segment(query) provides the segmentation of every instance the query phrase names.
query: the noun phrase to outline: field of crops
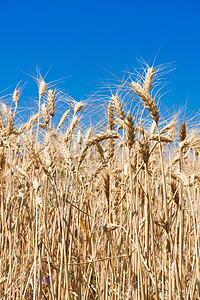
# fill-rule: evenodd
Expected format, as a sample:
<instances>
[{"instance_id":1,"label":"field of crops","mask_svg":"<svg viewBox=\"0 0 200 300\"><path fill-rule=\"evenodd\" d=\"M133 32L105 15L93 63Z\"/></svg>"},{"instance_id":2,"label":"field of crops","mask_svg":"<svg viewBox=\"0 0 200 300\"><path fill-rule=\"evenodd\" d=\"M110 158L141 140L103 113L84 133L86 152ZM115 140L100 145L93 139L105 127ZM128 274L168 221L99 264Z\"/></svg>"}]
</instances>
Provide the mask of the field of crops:
<instances>
[{"instance_id":1,"label":"field of crops","mask_svg":"<svg viewBox=\"0 0 200 300\"><path fill-rule=\"evenodd\" d=\"M59 120L56 114L59 103L60 91L49 85L40 75L37 79L38 89L37 113L21 124L17 119L22 89L19 84L14 91L10 103L6 105L2 97L0 108L0 299L110 299L114 300L129 299L199 299L200 291L199 249L200 193L200 139L197 128L189 126L186 121L174 115L164 120L158 109L159 94L157 86L159 82L160 68L146 66L141 72L108 89L107 101L103 104L105 117L99 126L85 121L84 115L99 109L92 101L93 108L85 102L69 101L67 109L63 111ZM125 104L124 98L129 98L129 106Z\"/></svg>"}]
</instances>

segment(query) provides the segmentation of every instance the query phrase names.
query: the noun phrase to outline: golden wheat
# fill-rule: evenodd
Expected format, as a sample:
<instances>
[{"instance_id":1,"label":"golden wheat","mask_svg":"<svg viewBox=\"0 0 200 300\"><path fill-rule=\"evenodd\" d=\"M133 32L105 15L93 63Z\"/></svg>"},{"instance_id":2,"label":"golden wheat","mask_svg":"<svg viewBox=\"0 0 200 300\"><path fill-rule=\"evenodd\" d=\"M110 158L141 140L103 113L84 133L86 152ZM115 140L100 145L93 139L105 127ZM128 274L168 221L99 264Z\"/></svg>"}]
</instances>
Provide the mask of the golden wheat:
<instances>
[{"instance_id":1,"label":"golden wheat","mask_svg":"<svg viewBox=\"0 0 200 300\"><path fill-rule=\"evenodd\" d=\"M17 86L13 94L14 107L1 103L0 118L0 299L90 299L199 299L200 287L199 258L199 224L200 182L199 167L200 135L184 122L178 127L179 122L178 117L172 116L171 120L163 122L158 110L156 97L152 95L155 85L155 67L146 67L142 82L138 82L132 77L125 93L131 97L130 88L141 99L144 106L149 110L151 118L144 117L142 112L135 109L130 112L122 102L125 85L123 80L120 92L111 97L111 103L107 103L107 120L99 131L84 119L83 102L76 102L73 111L70 102L63 115L58 116L57 102L59 95L55 90L47 90L47 84L42 78L38 79L39 91L39 103L38 112L26 122L19 124L16 111L21 91ZM117 122L124 130L117 130ZM44 121L39 121L42 116ZM35 124L38 120L37 129Z\"/></svg>"}]
</instances>

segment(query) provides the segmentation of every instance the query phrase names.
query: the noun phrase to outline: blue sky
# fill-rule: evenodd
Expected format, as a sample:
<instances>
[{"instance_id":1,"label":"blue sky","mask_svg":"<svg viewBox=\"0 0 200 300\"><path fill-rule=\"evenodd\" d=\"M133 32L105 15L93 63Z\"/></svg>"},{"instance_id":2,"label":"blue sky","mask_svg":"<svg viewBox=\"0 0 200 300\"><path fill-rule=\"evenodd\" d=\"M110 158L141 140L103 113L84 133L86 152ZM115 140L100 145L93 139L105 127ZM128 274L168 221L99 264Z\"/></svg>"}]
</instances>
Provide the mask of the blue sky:
<instances>
[{"instance_id":1,"label":"blue sky","mask_svg":"<svg viewBox=\"0 0 200 300\"><path fill-rule=\"evenodd\" d=\"M183 107L187 102L187 110L196 111L200 109L200 2L196 0L181 0L121 1L117 0L85 1L76 0L66 1L37 0L33 1L15 0L1 1L0 8L0 69L1 75L0 92L11 85L15 86L20 80L27 83L23 93L25 98L32 94L32 89L37 87L31 85L32 79L25 74L35 73L36 65L40 68L43 75L50 69L46 80L50 81L66 77L65 81L59 84L60 88L66 90L68 94L77 100L85 99L99 88L106 77L112 78L106 70L120 77L127 68L132 71L139 66L138 59L142 58L147 61L153 62L156 56L156 64L163 64L173 62L174 71L166 75L167 80L169 83L165 89L168 93L162 97L162 102L170 109L174 104L176 108ZM12 87L7 91L12 93Z\"/></svg>"}]
</instances>

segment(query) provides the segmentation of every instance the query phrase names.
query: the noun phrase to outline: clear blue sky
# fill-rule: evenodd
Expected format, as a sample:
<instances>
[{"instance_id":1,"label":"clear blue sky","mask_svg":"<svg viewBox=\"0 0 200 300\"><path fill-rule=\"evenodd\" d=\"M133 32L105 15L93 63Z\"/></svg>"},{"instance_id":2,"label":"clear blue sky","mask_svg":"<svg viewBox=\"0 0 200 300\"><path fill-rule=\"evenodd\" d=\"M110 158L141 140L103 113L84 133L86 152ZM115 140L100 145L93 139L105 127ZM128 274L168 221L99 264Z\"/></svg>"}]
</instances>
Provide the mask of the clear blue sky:
<instances>
[{"instance_id":1,"label":"clear blue sky","mask_svg":"<svg viewBox=\"0 0 200 300\"><path fill-rule=\"evenodd\" d=\"M153 61L157 54L156 64L174 62L176 70L167 75L168 85L166 89L171 91L162 99L168 108L175 104L178 108L186 103L189 110L199 110L200 104L200 0L144 0L136 1L120 0L83 1L73 0L69 1L35 0L9 0L0 2L0 70L1 74L0 91L21 80L32 82L31 78L22 73L35 73L36 66L40 67L43 75L52 67L47 77L47 81L68 77L59 87L65 89L71 96L77 100L86 98L100 86L100 81L106 77L105 69L121 77L127 68L131 71L134 67L138 67L137 58L141 57L148 61ZM25 96L29 94L29 84L27 84L24 91Z\"/></svg>"}]
</instances>

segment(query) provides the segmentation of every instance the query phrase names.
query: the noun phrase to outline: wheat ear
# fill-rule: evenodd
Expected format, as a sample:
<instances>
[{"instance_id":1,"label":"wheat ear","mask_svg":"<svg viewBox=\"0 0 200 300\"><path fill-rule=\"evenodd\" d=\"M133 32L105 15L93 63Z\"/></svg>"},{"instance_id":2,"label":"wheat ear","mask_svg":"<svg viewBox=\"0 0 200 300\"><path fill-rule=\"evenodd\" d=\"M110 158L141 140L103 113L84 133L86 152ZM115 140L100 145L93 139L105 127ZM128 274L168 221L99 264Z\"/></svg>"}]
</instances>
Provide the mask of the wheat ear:
<instances>
[{"instance_id":1,"label":"wheat ear","mask_svg":"<svg viewBox=\"0 0 200 300\"><path fill-rule=\"evenodd\" d=\"M8 124L6 130L7 130L6 135L7 133L7 137L12 133L14 126L14 116L12 112L10 110L8 117Z\"/></svg>"},{"instance_id":2,"label":"wheat ear","mask_svg":"<svg viewBox=\"0 0 200 300\"><path fill-rule=\"evenodd\" d=\"M179 135L180 142L183 142L186 138L187 133L186 128L186 124L184 121L181 125L181 127Z\"/></svg>"},{"instance_id":3,"label":"wheat ear","mask_svg":"<svg viewBox=\"0 0 200 300\"><path fill-rule=\"evenodd\" d=\"M47 99L48 103L48 107L50 118L50 129L52 124L52 119L55 113L55 93L52 89L48 91L48 97Z\"/></svg>"},{"instance_id":4,"label":"wheat ear","mask_svg":"<svg viewBox=\"0 0 200 300\"><path fill-rule=\"evenodd\" d=\"M151 95L137 82L132 81L131 84L133 90L143 101L145 105L145 106L149 111L151 116L155 121L157 124L159 120L159 112L157 108L157 104L155 103L155 99L153 99Z\"/></svg>"},{"instance_id":5,"label":"wheat ear","mask_svg":"<svg viewBox=\"0 0 200 300\"><path fill-rule=\"evenodd\" d=\"M112 131L112 129L113 131L115 126L114 117L114 112L113 107L111 103L109 103L107 111L108 115L108 129ZM112 158L114 154L114 148L115 146L114 139L109 139L108 142L108 158Z\"/></svg>"},{"instance_id":6,"label":"wheat ear","mask_svg":"<svg viewBox=\"0 0 200 300\"><path fill-rule=\"evenodd\" d=\"M152 85L154 77L154 69L153 67L149 67L146 72L145 79L143 83L143 88L147 93L151 93L150 92Z\"/></svg>"},{"instance_id":7,"label":"wheat ear","mask_svg":"<svg viewBox=\"0 0 200 300\"><path fill-rule=\"evenodd\" d=\"M6 158L6 153L5 148L2 141L0 143L0 175L3 170L5 166Z\"/></svg>"},{"instance_id":8,"label":"wheat ear","mask_svg":"<svg viewBox=\"0 0 200 300\"><path fill-rule=\"evenodd\" d=\"M115 132L110 131L102 134L98 134L94 137L92 138L88 138L84 143L83 149L81 151L79 158L79 162L78 166L80 166L82 162L86 155L87 151L88 148L97 142L100 142L107 139L113 138L117 138L120 136Z\"/></svg>"},{"instance_id":9,"label":"wheat ear","mask_svg":"<svg viewBox=\"0 0 200 300\"><path fill-rule=\"evenodd\" d=\"M63 115L61 118L56 130L57 131L60 129L66 119L70 112L70 110L67 110Z\"/></svg>"},{"instance_id":10,"label":"wheat ear","mask_svg":"<svg viewBox=\"0 0 200 300\"><path fill-rule=\"evenodd\" d=\"M128 112L127 115L125 122L126 126L126 132L127 140L127 144L129 148L130 150L135 142L135 128L132 116L131 117L130 112Z\"/></svg>"},{"instance_id":11,"label":"wheat ear","mask_svg":"<svg viewBox=\"0 0 200 300\"><path fill-rule=\"evenodd\" d=\"M74 114L76 114L82 110L83 106L84 105L82 101L78 102L77 102L74 108Z\"/></svg>"},{"instance_id":12,"label":"wheat ear","mask_svg":"<svg viewBox=\"0 0 200 300\"><path fill-rule=\"evenodd\" d=\"M49 122L49 117L47 108L44 102L41 107L41 109L43 117L45 124L48 124Z\"/></svg>"},{"instance_id":13,"label":"wheat ear","mask_svg":"<svg viewBox=\"0 0 200 300\"><path fill-rule=\"evenodd\" d=\"M5 127L4 121L3 118L1 111L0 112L0 130L4 129Z\"/></svg>"},{"instance_id":14,"label":"wheat ear","mask_svg":"<svg viewBox=\"0 0 200 300\"><path fill-rule=\"evenodd\" d=\"M125 119L125 114L124 112L118 96L119 95L112 95L111 99L114 107L117 113L117 114L122 121L126 120Z\"/></svg>"},{"instance_id":15,"label":"wheat ear","mask_svg":"<svg viewBox=\"0 0 200 300\"><path fill-rule=\"evenodd\" d=\"M37 114L32 117L31 117L29 121L26 125L27 130L29 131L33 125L38 119L40 116L40 115L38 112Z\"/></svg>"},{"instance_id":16,"label":"wheat ear","mask_svg":"<svg viewBox=\"0 0 200 300\"><path fill-rule=\"evenodd\" d=\"M108 171L106 170L105 174L103 176L103 189L107 200L108 210L108 215L110 215L110 177Z\"/></svg>"},{"instance_id":17,"label":"wheat ear","mask_svg":"<svg viewBox=\"0 0 200 300\"><path fill-rule=\"evenodd\" d=\"M19 91L16 87L13 94L13 100L15 104L18 104L19 100Z\"/></svg>"},{"instance_id":18,"label":"wheat ear","mask_svg":"<svg viewBox=\"0 0 200 300\"><path fill-rule=\"evenodd\" d=\"M37 133L36 136L36 142L38 142L39 134L39 127L40 123L39 125L40 116L41 100L41 99L45 93L47 88L47 86L46 82L42 79L39 84L39 103L38 114L39 112L38 119Z\"/></svg>"},{"instance_id":19,"label":"wheat ear","mask_svg":"<svg viewBox=\"0 0 200 300\"><path fill-rule=\"evenodd\" d=\"M40 82L39 87L39 98L42 98L46 91L47 87L47 85L45 81L44 80L43 78Z\"/></svg>"}]
</instances>

